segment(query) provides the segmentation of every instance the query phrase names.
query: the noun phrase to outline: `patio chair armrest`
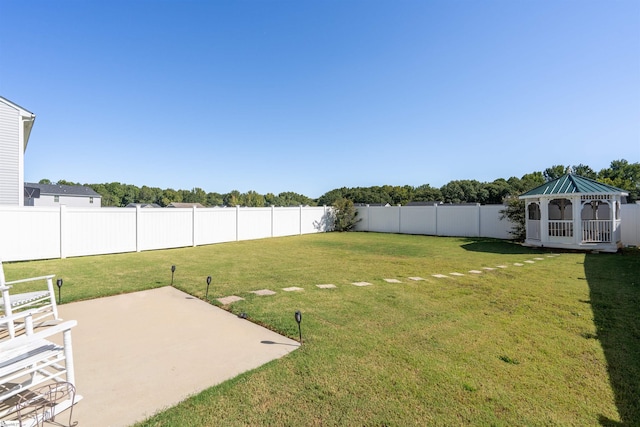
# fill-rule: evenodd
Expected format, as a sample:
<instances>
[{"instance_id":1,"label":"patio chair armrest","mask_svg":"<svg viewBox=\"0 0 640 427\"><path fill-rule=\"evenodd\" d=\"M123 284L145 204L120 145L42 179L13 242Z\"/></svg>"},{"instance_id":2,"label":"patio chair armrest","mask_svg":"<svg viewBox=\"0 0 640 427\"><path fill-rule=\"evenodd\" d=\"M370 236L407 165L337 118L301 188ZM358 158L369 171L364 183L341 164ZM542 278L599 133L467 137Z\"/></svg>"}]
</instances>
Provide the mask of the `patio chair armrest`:
<instances>
[{"instance_id":1,"label":"patio chair armrest","mask_svg":"<svg viewBox=\"0 0 640 427\"><path fill-rule=\"evenodd\" d=\"M11 286L0 286L0 292L3 291L7 291L11 289L13 287Z\"/></svg>"},{"instance_id":2,"label":"patio chair armrest","mask_svg":"<svg viewBox=\"0 0 640 427\"><path fill-rule=\"evenodd\" d=\"M0 316L0 324L7 323L11 321L14 321L23 319L31 316L37 313L38 313L38 309L29 309L31 310L27 310L16 313L9 316Z\"/></svg>"},{"instance_id":3,"label":"patio chair armrest","mask_svg":"<svg viewBox=\"0 0 640 427\"><path fill-rule=\"evenodd\" d=\"M9 281L5 282L6 285L10 285L15 284L27 282L42 280L50 279L56 276L54 275L45 275L47 276L42 276L31 278L15 280L13 281Z\"/></svg>"},{"instance_id":4,"label":"patio chair armrest","mask_svg":"<svg viewBox=\"0 0 640 427\"><path fill-rule=\"evenodd\" d=\"M46 338L59 333L70 331L71 328L77 325L77 321L73 320L69 320L58 325L52 326L29 335L22 335L11 340L0 342L0 353L24 346L26 344L37 341L41 341Z\"/></svg>"}]
</instances>

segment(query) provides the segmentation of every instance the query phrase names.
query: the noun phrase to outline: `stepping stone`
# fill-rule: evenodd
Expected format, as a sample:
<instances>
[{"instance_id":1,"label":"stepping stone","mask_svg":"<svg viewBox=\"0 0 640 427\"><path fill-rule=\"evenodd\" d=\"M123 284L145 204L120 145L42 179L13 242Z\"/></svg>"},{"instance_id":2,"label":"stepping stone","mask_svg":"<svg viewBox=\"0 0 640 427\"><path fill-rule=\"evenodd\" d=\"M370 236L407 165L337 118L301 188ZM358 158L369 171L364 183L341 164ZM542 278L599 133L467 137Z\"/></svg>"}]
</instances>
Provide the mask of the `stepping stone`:
<instances>
[{"instance_id":1,"label":"stepping stone","mask_svg":"<svg viewBox=\"0 0 640 427\"><path fill-rule=\"evenodd\" d=\"M496 268L487 267L483 267L483 270L490 271L496 270L494 269Z\"/></svg>"},{"instance_id":2,"label":"stepping stone","mask_svg":"<svg viewBox=\"0 0 640 427\"><path fill-rule=\"evenodd\" d=\"M231 296L220 298L217 299L221 304L226 305L239 301L244 300L244 298L233 295Z\"/></svg>"},{"instance_id":3,"label":"stepping stone","mask_svg":"<svg viewBox=\"0 0 640 427\"><path fill-rule=\"evenodd\" d=\"M534 260L538 260L539 261L544 260L544 258L537 257L535 258L534 259Z\"/></svg>"},{"instance_id":4,"label":"stepping stone","mask_svg":"<svg viewBox=\"0 0 640 427\"><path fill-rule=\"evenodd\" d=\"M464 274L455 272L451 273L448 273L452 276L464 276Z\"/></svg>"},{"instance_id":5,"label":"stepping stone","mask_svg":"<svg viewBox=\"0 0 640 427\"><path fill-rule=\"evenodd\" d=\"M482 274L482 271L476 270L470 270L469 273L476 274Z\"/></svg>"},{"instance_id":6,"label":"stepping stone","mask_svg":"<svg viewBox=\"0 0 640 427\"><path fill-rule=\"evenodd\" d=\"M353 282L355 283L351 283L355 286L368 286L372 285L371 283L367 282Z\"/></svg>"},{"instance_id":7,"label":"stepping stone","mask_svg":"<svg viewBox=\"0 0 640 427\"><path fill-rule=\"evenodd\" d=\"M508 267L505 265L500 265L496 266L498 268L505 269Z\"/></svg>"},{"instance_id":8,"label":"stepping stone","mask_svg":"<svg viewBox=\"0 0 640 427\"><path fill-rule=\"evenodd\" d=\"M415 281L421 281L425 280L424 278L420 277L409 277L410 280Z\"/></svg>"},{"instance_id":9,"label":"stepping stone","mask_svg":"<svg viewBox=\"0 0 640 427\"><path fill-rule=\"evenodd\" d=\"M387 282L388 283L403 283L400 280L396 279L385 279L383 280Z\"/></svg>"},{"instance_id":10,"label":"stepping stone","mask_svg":"<svg viewBox=\"0 0 640 427\"><path fill-rule=\"evenodd\" d=\"M301 291L305 289L298 287L289 287L287 288L283 288L283 291L290 292L297 291Z\"/></svg>"},{"instance_id":11,"label":"stepping stone","mask_svg":"<svg viewBox=\"0 0 640 427\"><path fill-rule=\"evenodd\" d=\"M536 262L531 260L527 260L523 262L527 263L532 264Z\"/></svg>"},{"instance_id":12,"label":"stepping stone","mask_svg":"<svg viewBox=\"0 0 640 427\"><path fill-rule=\"evenodd\" d=\"M524 264L520 263L515 263L512 265L517 266L524 266Z\"/></svg>"},{"instance_id":13,"label":"stepping stone","mask_svg":"<svg viewBox=\"0 0 640 427\"><path fill-rule=\"evenodd\" d=\"M448 278L449 276L441 274L435 274L431 276L434 276L432 277L441 278Z\"/></svg>"},{"instance_id":14,"label":"stepping stone","mask_svg":"<svg viewBox=\"0 0 640 427\"><path fill-rule=\"evenodd\" d=\"M251 291L251 293L261 296L275 295L276 293L277 292L267 289L261 289L263 290Z\"/></svg>"},{"instance_id":15,"label":"stepping stone","mask_svg":"<svg viewBox=\"0 0 640 427\"><path fill-rule=\"evenodd\" d=\"M319 284L315 286L319 287L317 288L325 289L336 288L336 285L332 284Z\"/></svg>"}]
</instances>

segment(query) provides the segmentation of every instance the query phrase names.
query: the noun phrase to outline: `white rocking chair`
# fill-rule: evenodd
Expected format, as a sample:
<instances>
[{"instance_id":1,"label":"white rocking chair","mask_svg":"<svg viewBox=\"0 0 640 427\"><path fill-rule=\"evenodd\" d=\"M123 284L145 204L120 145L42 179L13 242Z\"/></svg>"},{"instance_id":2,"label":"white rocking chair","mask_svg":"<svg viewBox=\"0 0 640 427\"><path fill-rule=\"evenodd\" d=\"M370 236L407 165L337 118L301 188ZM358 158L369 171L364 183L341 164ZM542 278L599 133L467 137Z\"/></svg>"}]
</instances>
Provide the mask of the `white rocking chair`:
<instances>
[{"instance_id":1,"label":"white rocking chair","mask_svg":"<svg viewBox=\"0 0 640 427\"><path fill-rule=\"evenodd\" d=\"M56 275L50 275L17 280L6 282L2 264L0 260L0 290L2 297L0 300L0 317L10 317L15 312L19 312L25 310L33 310L33 320L36 327L44 324L47 317L52 317L54 321L59 319L52 279ZM14 293L15 285L35 281L46 281L46 289L21 293ZM14 338L16 334L16 330L23 328L25 324L11 321L6 324L10 338Z\"/></svg>"}]
</instances>

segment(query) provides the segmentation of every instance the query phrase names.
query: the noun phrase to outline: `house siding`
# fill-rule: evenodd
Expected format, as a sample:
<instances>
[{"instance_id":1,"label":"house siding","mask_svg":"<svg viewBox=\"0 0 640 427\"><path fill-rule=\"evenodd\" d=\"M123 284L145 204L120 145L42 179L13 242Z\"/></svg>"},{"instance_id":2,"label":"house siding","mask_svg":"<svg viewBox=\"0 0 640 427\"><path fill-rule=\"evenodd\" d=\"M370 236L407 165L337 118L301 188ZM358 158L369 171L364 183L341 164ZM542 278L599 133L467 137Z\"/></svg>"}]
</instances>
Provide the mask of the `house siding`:
<instances>
[{"instance_id":1,"label":"house siding","mask_svg":"<svg viewBox=\"0 0 640 427\"><path fill-rule=\"evenodd\" d=\"M23 186L20 180L20 139L19 130L21 125L20 122L19 112L14 108L0 101L0 205L19 205L21 192L23 191Z\"/></svg>"}]
</instances>

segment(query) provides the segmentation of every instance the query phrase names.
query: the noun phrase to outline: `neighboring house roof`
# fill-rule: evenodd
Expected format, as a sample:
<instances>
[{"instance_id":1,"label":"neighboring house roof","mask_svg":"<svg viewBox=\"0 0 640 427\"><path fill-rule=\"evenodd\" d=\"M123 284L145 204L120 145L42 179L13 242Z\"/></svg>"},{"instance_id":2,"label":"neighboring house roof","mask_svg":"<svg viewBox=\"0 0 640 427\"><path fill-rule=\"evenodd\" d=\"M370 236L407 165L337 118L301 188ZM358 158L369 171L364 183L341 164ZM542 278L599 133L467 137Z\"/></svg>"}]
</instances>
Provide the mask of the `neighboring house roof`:
<instances>
[{"instance_id":1,"label":"neighboring house roof","mask_svg":"<svg viewBox=\"0 0 640 427\"><path fill-rule=\"evenodd\" d=\"M0 97L0 102L2 102L17 110L21 116L25 119L24 124L24 145L23 150L26 150L31 131L36 117L35 114L13 102L1 96Z\"/></svg>"},{"instance_id":2,"label":"neighboring house roof","mask_svg":"<svg viewBox=\"0 0 640 427\"><path fill-rule=\"evenodd\" d=\"M130 208L134 208L138 206L141 208L161 208L161 206L155 203L130 203L124 207Z\"/></svg>"},{"instance_id":3,"label":"neighboring house roof","mask_svg":"<svg viewBox=\"0 0 640 427\"><path fill-rule=\"evenodd\" d=\"M619 188L595 181L578 175L566 174L561 177L526 192L519 197L523 198L544 195L553 195L578 193L599 194L613 194L628 195L628 192Z\"/></svg>"},{"instance_id":4,"label":"neighboring house roof","mask_svg":"<svg viewBox=\"0 0 640 427\"><path fill-rule=\"evenodd\" d=\"M39 190L40 195L57 195L72 196L95 197L101 197L101 195L89 187L84 186L68 185L40 184L34 183L24 183L25 190L34 189Z\"/></svg>"},{"instance_id":5,"label":"neighboring house roof","mask_svg":"<svg viewBox=\"0 0 640 427\"><path fill-rule=\"evenodd\" d=\"M171 208L190 208L194 207L199 208L204 208L203 204L197 203L184 203L172 202L166 207Z\"/></svg>"}]
</instances>

